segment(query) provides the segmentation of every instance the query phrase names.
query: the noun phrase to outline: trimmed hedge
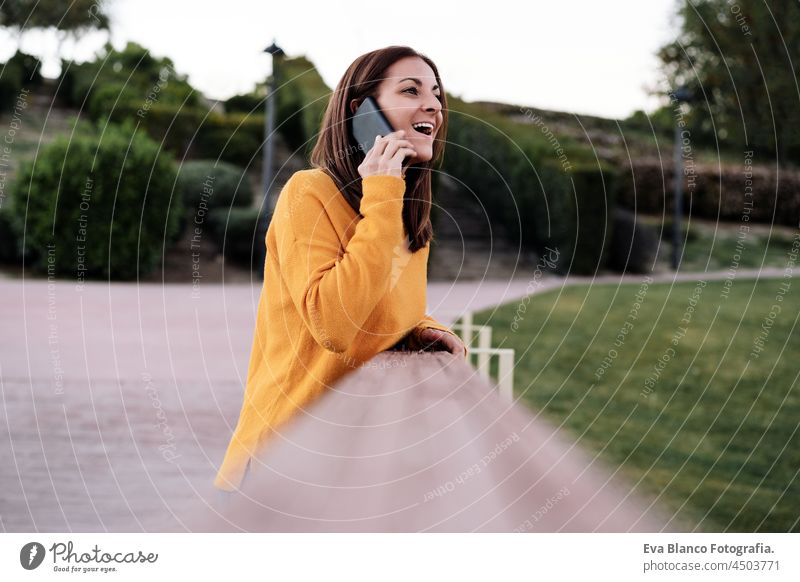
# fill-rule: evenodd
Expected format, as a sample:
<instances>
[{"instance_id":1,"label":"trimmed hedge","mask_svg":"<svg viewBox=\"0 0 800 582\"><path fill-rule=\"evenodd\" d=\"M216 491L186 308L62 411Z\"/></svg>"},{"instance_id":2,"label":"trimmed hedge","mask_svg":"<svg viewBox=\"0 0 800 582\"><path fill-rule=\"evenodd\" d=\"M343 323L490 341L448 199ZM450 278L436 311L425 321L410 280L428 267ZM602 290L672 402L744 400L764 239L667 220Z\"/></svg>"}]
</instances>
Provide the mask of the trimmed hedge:
<instances>
[{"instance_id":1,"label":"trimmed hedge","mask_svg":"<svg viewBox=\"0 0 800 582\"><path fill-rule=\"evenodd\" d=\"M291 151L300 153L307 157L313 148L320 128L324 113L331 91L324 82L315 67L306 57L275 59L274 64L278 77L278 88L275 93L275 127ZM264 84L260 84L253 92L232 97L225 102L226 111L230 113L241 113L246 117L259 119L262 127L261 133L263 137L263 118L265 107L266 89Z\"/></svg>"},{"instance_id":2,"label":"trimmed hedge","mask_svg":"<svg viewBox=\"0 0 800 582\"><path fill-rule=\"evenodd\" d=\"M192 160L184 163L179 168L177 186L185 206L190 211L197 208L202 199L209 209L221 207L226 208L231 206L242 207L247 207L251 205L253 200L253 193L244 169L233 164L211 160ZM206 184L211 189L210 193L204 191Z\"/></svg>"},{"instance_id":3,"label":"trimmed hedge","mask_svg":"<svg viewBox=\"0 0 800 582\"><path fill-rule=\"evenodd\" d=\"M118 51L109 43L98 53L96 60L77 64L63 59L59 83L59 96L66 105L76 108L87 106L93 116L104 114L103 103L108 105L110 95L108 87L115 86L117 93L111 101L132 102L135 110L153 101L167 105L195 108L201 105L200 94L195 91L188 82L188 77L177 73L171 60L154 56L149 50L133 42L128 42L123 51ZM104 92L103 98L92 105L97 91Z\"/></svg>"},{"instance_id":4,"label":"trimmed hedge","mask_svg":"<svg viewBox=\"0 0 800 582\"><path fill-rule=\"evenodd\" d=\"M0 207L0 263L11 264L20 264L22 260L22 231L14 213L6 206Z\"/></svg>"},{"instance_id":5,"label":"trimmed hedge","mask_svg":"<svg viewBox=\"0 0 800 582\"><path fill-rule=\"evenodd\" d=\"M128 110L132 109L135 100L122 82L110 82L94 89L88 101L87 107L89 118L93 120L99 120L109 116L114 109L122 105Z\"/></svg>"},{"instance_id":6,"label":"trimmed hedge","mask_svg":"<svg viewBox=\"0 0 800 582\"><path fill-rule=\"evenodd\" d=\"M313 63L304 56L287 59L282 58L279 63L279 81L282 86L276 93L276 127L290 149L308 157L317 140L326 106L332 91L325 83Z\"/></svg>"},{"instance_id":7,"label":"trimmed hedge","mask_svg":"<svg viewBox=\"0 0 800 582\"><path fill-rule=\"evenodd\" d=\"M10 61L3 65L0 74L0 111L8 111L12 110L23 86L24 73L22 67L18 64Z\"/></svg>"},{"instance_id":8,"label":"trimmed hedge","mask_svg":"<svg viewBox=\"0 0 800 582\"><path fill-rule=\"evenodd\" d=\"M684 214L700 218L741 221L744 213L749 212L749 221L797 226L800 215L800 171L784 169L777 176L773 166L723 166L695 164L694 188L690 189L689 176L684 175L683 204ZM618 198L620 205L640 213L662 215L670 218L674 210L674 170L671 158L662 164L652 159L635 160L632 166L626 168L618 187ZM752 180L752 197L746 195L747 180ZM747 207L745 203L752 203L752 208Z\"/></svg>"},{"instance_id":9,"label":"trimmed hedge","mask_svg":"<svg viewBox=\"0 0 800 582\"><path fill-rule=\"evenodd\" d=\"M612 270L623 273L629 273L644 274L652 272L654 266L659 244L658 232L655 228L638 219L634 213L622 208L616 208L613 213L613 232L608 260L608 265Z\"/></svg>"},{"instance_id":10,"label":"trimmed hedge","mask_svg":"<svg viewBox=\"0 0 800 582\"><path fill-rule=\"evenodd\" d=\"M242 114L235 114L223 115L216 113L211 113L199 127L197 135L192 142L188 154L197 158L218 159L249 168L256 162L261 163L261 149L264 138L264 122L263 115L258 116Z\"/></svg>"},{"instance_id":11,"label":"trimmed hedge","mask_svg":"<svg viewBox=\"0 0 800 582\"><path fill-rule=\"evenodd\" d=\"M263 267L256 264L259 259L260 250L258 245L263 246L263 242L257 240L258 236L257 230L260 211L256 208L243 208L232 207L213 209L208 216L208 223L211 236L220 251L227 258L257 270Z\"/></svg>"},{"instance_id":12,"label":"trimmed hedge","mask_svg":"<svg viewBox=\"0 0 800 582\"><path fill-rule=\"evenodd\" d=\"M16 66L20 68L22 72L22 82L24 86L37 86L41 85L43 78L41 74L41 63L36 56L18 51L9 59L8 64Z\"/></svg>"},{"instance_id":13,"label":"trimmed hedge","mask_svg":"<svg viewBox=\"0 0 800 582\"><path fill-rule=\"evenodd\" d=\"M582 166L574 169L571 174L575 190L577 217L575 226L576 240L571 272L583 274L595 274L605 266L610 250L614 225L612 218L615 202L614 192L616 175L609 167L598 167Z\"/></svg>"},{"instance_id":14,"label":"trimmed hedge","mask_svg":"<svg viewBox=\"0 0 800 582\"><path fill-rule=\"evenodd\" d=\"M197 218L201 218L215 208L248 207L252 204L253 194L249 181L244 169L228 163L211 160L192 160L182 164L178 170L177 192L180 196L186 210L180 219L180 233Z\"/></svg>"},{"instance_id":15,"label":"trimmed hedge","mask_svg":"<svg viewBox=\"0 0 800 582\"><path fill-rule=\"evenodd\" d=\"M39 60L34 56L17 51L7 62L0 67L0 111L10 111L14 109L23 87L34 87L40 85L42 81Z\"/></svg>"},{"instance_id":16,"label":"trimmed hedge","mask_svg":"<svg viewBox=\"0 0 800 582\"><path fill-rule=\"evenodd\" d=\"M123 127L110 124L100 133L79 132L71 139L60 137L45 147L34 162L29 161L22 166L12 192L10 209L22 225L25 220L27 205L26 248L22 250L33 270L43 273L75 277L79 281L94 278L128 280L147 275L158 266L165 241L173 239L183 207L179 196L172 196L177 170L174 160L160 151L158 144L130 125Z\"/></svg>"},{"instance_id":17,"label":"trimmed hedge","mask_svg":"<svg viewBox=\"0 0 800 582\"><path fill-rule=\"evenodd\" d=\"M218 159L234 164L248 167L256 160L260 160L259 153L263 137L263 116L240 114L231 114L225 115L215 112L206 112L200 109L157 103L152 103L146 111L133 102L119 103L109 114L111 121L122 122L129 119L139 123L156 142L163 143L164 148L180 158L191 158Z\"/></svg>"},{"instance_id":18,"label":"trimmed hedge","mask_svg":"<svg viewBox=\"0 0 800 582\"><path fill-rule=\"evenodd\" d=\"M548 248L558 250L557 271L561 273L590 274L602 267L610 242L611 229L610 210L614 205L614 174L608 167L587 164L593 157L584 148L566 141L559 143L561 150L549 143L537 128L523 126L492 114L478 107L455 100L456 105L451 112L443 171L454 177L478 198L493 223L501 224L513 242L540 256L549 253ZM565 166L562 155L567 156L569 164Z\"/></svg>"}]
</instances>

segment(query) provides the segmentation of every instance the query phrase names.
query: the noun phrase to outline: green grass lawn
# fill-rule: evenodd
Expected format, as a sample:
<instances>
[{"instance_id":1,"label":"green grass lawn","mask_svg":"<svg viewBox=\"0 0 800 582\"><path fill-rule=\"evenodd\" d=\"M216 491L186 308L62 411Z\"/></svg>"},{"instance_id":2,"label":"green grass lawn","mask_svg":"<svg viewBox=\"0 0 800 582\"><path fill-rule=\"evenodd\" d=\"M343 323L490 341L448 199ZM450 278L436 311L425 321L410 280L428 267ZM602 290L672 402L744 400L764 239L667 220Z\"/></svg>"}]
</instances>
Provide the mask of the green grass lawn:
<instances>
[{"instance_id":1,"label":"green grass lawn","mask_svg":"<svg viewBox=\"0 0 800 582\"><path fill-rule=\"evenodd\" d=\"M800 531L800 387L796 381L800 370L800 336L796 327L800 309L796 282L781 302L776 301L782 280L737 279L724 299L722 282L709 282L701 291L688 326L681 323L695 289L695 283L649 285L634 319L631 315L640 284L579 286L532 296L522 312L517 302L475 315L475 323L493 326L493 346L516 349L515 395L574 436L580 444L620 470L639 492L658 497L660 503L684 523L697 524L697 531ZM757 358L750 354L772 304L781 305ZM615 340L623 327L628 331L615 346ZM605 357L607 368L598 374Z\"/></svg>"},{"instance_id":2,"label":"green grass lawn","mask_svg":"<svg viewBox=\"0 0 800 582\"><path fill-rule=\"evenodd\" d=\"M791 247L798 230L790 227L776 225L771 228L769 224L722 222L693 218L686 218L682 224L684 252L680 270L684 272L723 271L735 266L737 261L739 269L755 269L763 267L781 267L785 265L787 252ZM671 219L666 221L663 229L661 217L641 215L641 221L654 227L661 236L661 245L659 249L659 261L666 269L671 264L672 246L672 232ZM750 227L750 231L740 236L739 227L743 224Z\"/></svg>"}]
</instances>

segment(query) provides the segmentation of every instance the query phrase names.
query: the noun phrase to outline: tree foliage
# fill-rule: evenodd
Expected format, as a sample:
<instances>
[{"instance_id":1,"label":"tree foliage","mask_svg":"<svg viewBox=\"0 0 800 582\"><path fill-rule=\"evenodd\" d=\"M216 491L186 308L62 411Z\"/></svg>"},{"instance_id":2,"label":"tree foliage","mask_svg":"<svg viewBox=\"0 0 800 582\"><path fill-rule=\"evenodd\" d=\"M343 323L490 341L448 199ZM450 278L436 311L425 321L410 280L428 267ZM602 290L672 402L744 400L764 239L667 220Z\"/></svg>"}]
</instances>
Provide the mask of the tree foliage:
<instances>
[{"instance_id":1,"label":"tree foliage","mask_svg":"<svg viewBox=\"0 0 800 582\"><path fill-rule=\"evenodd\" d=\"M109 29L109 20L103 0L72 0L68 3L57 0L15 0L0 3L0 26L16 29L22 33L31 29L44 29L53 28L63 33L76 34L93 29Z\"/></svg>"},{"instance_id":2,"label":"tree foliage","mask_svg":"<svg viewBox=\"0 0 800 582\"><path fill-rule=\"evenodd\" d=\"M658 53L671 88L685 85L699 101L692 105L690 117L693 133L713 142L719 140L721 147L756 149L762 154L779 157L783 161L800 162L800 74L800 4L794 0L777 0L771 3L760 0L689 0L680 3L681 30L675 41L663 47Z\"/></svg>"}]
</instances>

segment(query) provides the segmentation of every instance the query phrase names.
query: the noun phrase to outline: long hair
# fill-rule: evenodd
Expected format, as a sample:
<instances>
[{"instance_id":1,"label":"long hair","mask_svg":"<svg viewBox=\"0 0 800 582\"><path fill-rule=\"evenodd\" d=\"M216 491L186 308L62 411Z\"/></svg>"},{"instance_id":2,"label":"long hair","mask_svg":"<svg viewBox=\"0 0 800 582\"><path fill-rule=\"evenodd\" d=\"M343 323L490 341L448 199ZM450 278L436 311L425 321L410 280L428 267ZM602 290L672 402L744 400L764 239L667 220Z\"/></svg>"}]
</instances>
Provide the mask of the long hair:
<instances>
[{"instance_id":1,"label":"long hair","mask_svg":"<svg viewBox=\"0 0 800 582\"><path fill-rule=\"evenodd\" d=\"M320 134L310 156L312 166L323 170L331 177L346 200L356 213L360 215L360 203L362 195L361 177L357 169L366 155L359 147L349 130L352 113L348 104L354 99L360 104L367 96L376 97L377 87L384 78L386 70L397 60L407 57L418 57L428 64L433 71L441 92L442 114L442 123L433 144L431 161L408 166L405 175L406 188L403 207L403 222L409 238L409 251L414 252L424 247L434 236L430 217L432 204L431 168L440 166L443 157L448 120L446 94L436 66L431 59L406 46L390 46L361 55L349 67L338 84L327 106L322 123Z\"/></svg>"}]
</instances>

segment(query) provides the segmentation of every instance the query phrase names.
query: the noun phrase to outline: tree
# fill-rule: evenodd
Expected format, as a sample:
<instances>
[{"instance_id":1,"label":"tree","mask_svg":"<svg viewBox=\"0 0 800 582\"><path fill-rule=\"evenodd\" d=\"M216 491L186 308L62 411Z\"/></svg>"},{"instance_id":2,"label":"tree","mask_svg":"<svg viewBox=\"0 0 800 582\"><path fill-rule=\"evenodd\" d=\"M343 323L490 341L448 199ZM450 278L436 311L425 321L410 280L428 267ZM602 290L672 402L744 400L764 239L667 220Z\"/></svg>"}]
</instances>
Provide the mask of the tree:
<instances>
[{"instance_id":1,"label":"tree","mask_svg":"<svg viewBox=\"0 0 800 582\"><path fill-rule=\"evenodd\" d=\"M16 0L12 2L7 1L0 3L0 26L17 31L18 45L24 32L34 29L55 29L58 40L57 56L61 57L61 46L69 35L77 39L80 35L91 30L109 30L109 23L105 0L71 0L70 4L57 0Z\"/></svg>"},{"instance_id":2,"label":"tree","mask_svg":"<svg viewBox=\"0 0 800 582\"><path fill-rule=\"evenodd\" d=\"M782 162L800 163L800 11L800 4L794 0L687 0L679 4L678 13L682 23L678 38L661 49L659 54L666 77L672 88L684 85L700 100L691 106L690 123L693 133L719 139L721 146L732 148L757 149L759 153L776 157Z\"/></svg>"}]
</instances>

